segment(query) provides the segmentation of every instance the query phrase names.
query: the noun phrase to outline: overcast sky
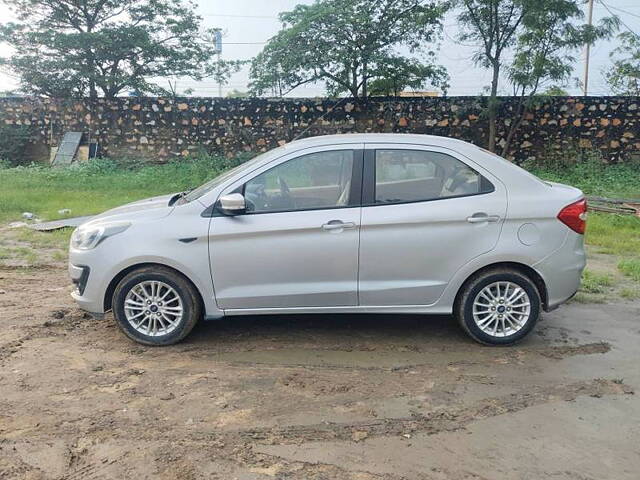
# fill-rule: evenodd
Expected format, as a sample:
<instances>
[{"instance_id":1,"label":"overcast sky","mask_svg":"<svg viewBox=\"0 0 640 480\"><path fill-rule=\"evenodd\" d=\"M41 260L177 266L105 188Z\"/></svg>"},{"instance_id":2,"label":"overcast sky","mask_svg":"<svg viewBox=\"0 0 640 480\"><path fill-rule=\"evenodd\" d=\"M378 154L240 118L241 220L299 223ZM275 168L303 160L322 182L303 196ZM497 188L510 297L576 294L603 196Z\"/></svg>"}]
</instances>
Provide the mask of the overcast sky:
<instances>
[{"instance_id":1,"label":"overcast sky","mask_svg":"<svg viewBox=\"0 0 640 480\"><path fill-rule=\"evenodd\" d=\"M264 43L279 30L278 13L289 10L299 3L311 4L313 0L196 0L199 5L198 11L204 18L205 27L221 27L225 33L223 51L223 59L250 59L260 51ZM445 19L444 35L439 55L439 62L446 67L451 78L448 95L478 95L490 81L489 73L475 67L470 59L473 49L456 43L457 26L453 15ZM596 0L594 8L594 23L608 14L605 5L621 17L625 25L640 35L640 0ZM590 95L606 95L611 93L601 72L610 65L609 52L617 46L615 40L597 43L591 50ZM218 93L218 87L213 80L198 82L185 79L179 82L178 89L193 88L195 95L215 97ZM232 90L246 90L248 79L248 68L231 77L229 84L223 87L223 95ZM325 93L321 85L299 86L290 96L321 96ZM17 87L17 80L0 71L0 91ZM582 76L584 61L581 53L575 66L574 77ZM2 4L0 8L0 22L8 18L8 8ZM566 89L573 94L581 94L580 89L572 85ZM7 46L0 46L0 55L6 54ZM505 84L502 93L509 94Z\"/></svg>"}]
</instances>

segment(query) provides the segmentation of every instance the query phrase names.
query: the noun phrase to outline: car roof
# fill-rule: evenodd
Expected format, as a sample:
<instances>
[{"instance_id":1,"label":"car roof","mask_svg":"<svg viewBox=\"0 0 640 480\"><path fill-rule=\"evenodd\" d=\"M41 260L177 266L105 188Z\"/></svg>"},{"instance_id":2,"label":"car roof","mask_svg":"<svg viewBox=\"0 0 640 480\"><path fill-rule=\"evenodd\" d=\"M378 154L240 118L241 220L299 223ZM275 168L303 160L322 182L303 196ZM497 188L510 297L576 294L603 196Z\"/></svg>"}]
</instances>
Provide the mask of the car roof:
<instances>
[{"instance_id":1,"label":"car roof","mask_svg":"<svg viewBox=\"0 0 640 480\"><path fill-rule=\"evenodd\" d=\"M454 145L458 148L465 146L475 148L479 148L471 144L461 140L447 137L431 135L415 134L389 133L346 133L344 134L339 134L310 137L290 142L290 145L303 146L307 147L351 143L392 143L421 144L448 147L453 147Z\"/></svg>"}]
</instances>

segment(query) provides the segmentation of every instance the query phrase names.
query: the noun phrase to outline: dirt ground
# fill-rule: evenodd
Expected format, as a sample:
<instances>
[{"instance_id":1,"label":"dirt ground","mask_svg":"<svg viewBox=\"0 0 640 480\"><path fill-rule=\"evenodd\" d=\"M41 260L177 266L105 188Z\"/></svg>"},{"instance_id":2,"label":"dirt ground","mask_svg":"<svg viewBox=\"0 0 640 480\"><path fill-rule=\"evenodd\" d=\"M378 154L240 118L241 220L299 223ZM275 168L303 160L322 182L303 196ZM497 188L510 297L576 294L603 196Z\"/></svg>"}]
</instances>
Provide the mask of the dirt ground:
<instances>
[{"instance_id":1,"label":"dirt ground","mask_svg":"<svg viewBox=\"0 0 640 480\"><path fill-rule=\"evenodd\" d=\"M637 479L640 466L640 399L634 393L640 387L640 301L592 305L572 304L545 315L535 332L524 342L512 348L490 348L477 345L464 336L450 318L427 318L416 316L327 316L235 318L200 324L183 344L165 348L142 347L124 338L110 316L100 321L85 316L69 299L70 288L63 266L35 269L0 268L0 479L269 479L541 479L568 480Z\"/></svg>"}]
</instances>

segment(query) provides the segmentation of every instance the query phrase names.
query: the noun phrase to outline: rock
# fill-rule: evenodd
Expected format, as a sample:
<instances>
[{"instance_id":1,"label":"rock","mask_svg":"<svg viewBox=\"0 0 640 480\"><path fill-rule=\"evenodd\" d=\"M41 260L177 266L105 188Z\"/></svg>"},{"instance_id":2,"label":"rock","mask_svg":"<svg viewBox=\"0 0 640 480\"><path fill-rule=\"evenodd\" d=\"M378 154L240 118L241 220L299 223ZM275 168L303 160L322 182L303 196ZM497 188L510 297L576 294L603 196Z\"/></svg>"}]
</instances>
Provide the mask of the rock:
<instances>
[{"instance_id":1,"label":"rock","mask_svg":"<svg viewBox=\"0 0 640 480\"><path fill-rule=\"evenodd\" d=\"M149 143L147 137L143 136L141 138L140 136L139 142L142 144L147 144Z\"/></svg>"},{"instance_id":2,"label":"rock","mask_svg":"<svg viewBox=\"0 0 640 480\"><path fill-rule=\"evenodd\" d=\"M618 148L620 146L620 142L617 140L611 140L610 145L611 148Z\"/></svg>"},{"instance_id":3,"label":"rock","mask_svg":"<svg viewBox=\"0 0 640 480\"><path fill-rule=\"evenodd\" d=\"M401 117L398 121L398 126L402 127L406 127L408 126L408 122L406 118L407 117Z\"/></svg>"},{"instance_id":4,"label":"rock","mask_svg":"<svg viewBox=\"0 0 640 480\"><path fill-rule=\"evenodd\" d=\"M161 400L167 401L175 398L175 395L171 392L168 393L163 395L158 398Z\"/></svg>"},{"instance_id":5,"label":"rock","mask_svg":"<svg viewBox=\"0 0 640 480\"><path fill-rule=\"evenodd\" d=\"M61 319L65 317L67 312L66 310L56 310L52 312L51 312L50 316L55 319Z\"/></svg>"},{"instance_id":6,"label":"rock","mask_svg":"<svg viewBox=\"0 0 640 480\"><path fill-rule=\"evenodd\" d=\"M252 122L250 118L249 117L245 117L244 120L244 126L252 126Z\"/></svg>"},{"instance_id":7,"label":"rock","mask_svg":"<svg viewBox=\"0 0 640 480\"><path fill-rule=\"evenodd\" d=\"M62 209L58 210L58 214L63 215L69 215L71 212L71 210L67 208Z\"/></svg>"},{"instance_id":8,"label":"rock","mask_svg":"<svg viewBox=\"0 0 640 480\"><path fill-rule=\"evenodd\" d=\"M582 123L580 118L573 120L573 125L577 127L580 127Z\"/></svg>"},{"instance_id":9,"label":"rock","mask_svg":"<svg viewBox=\"0 0 640 480\"><path fill-rule=\"evenodd\" d=\"M177 105L177 108L181 111L183 111L188 109L188 104L184 103L181 103Z\"/></svg>"},{"instance_id":10,"label":"rock","mask_svg":"<svg viewBox=\"0 0 640 480\"><path fill-rule=\"evenodd\" d=\"M352 434L352 440L356 442L359 442L367 438L369 435L367 431L354 431Z\"/></svg>"},{"instance_id":11,"label":"rock","mask_svg":"<svg viewBox=\"0 0 640 480\"><path fill-rule=\"evenodd\" d=\"M610 120L607 118L602 118L600 121L600 125L603 126L608 126L610 124Z\"/></svg>"},{"instance_id":12,"label":"rock","mask_svg":"<svg viewBox=\"0 0 640 480\"><path fill-rule=\"evenodd\" d=\"M0 289L0 295L5 294L6 294L6 290Z\"/></svg>"},{"instance_id":13,"label":"rock","mask_svg":"<svg viewBox=\"0 0 640 480\"><path fill-rule=\"evenodd\" d=\"M22 215L23 218L29 220L31 220L35 218L35 214L30 212L24 212Z\"/></svg>"}]
</instances>

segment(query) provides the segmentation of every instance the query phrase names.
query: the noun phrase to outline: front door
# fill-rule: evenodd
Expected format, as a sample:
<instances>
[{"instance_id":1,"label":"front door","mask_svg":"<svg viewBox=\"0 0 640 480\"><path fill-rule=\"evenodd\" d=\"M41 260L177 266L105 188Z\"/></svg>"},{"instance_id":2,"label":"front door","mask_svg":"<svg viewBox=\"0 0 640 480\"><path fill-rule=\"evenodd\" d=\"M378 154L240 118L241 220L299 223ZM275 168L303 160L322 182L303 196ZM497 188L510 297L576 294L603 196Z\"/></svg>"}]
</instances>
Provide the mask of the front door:
<instances>
[{"instance_id":1,"label":"front door","mask_svg":"<svg viewBox=\"0 0 640 480\"><path fill-rule=\"evenodd\" d=\"M218 216L213 218L210 227L210 255L215 293L218 306L223 309L257 309L307 307L357 306L358 247L360 223L360 185L363 153L360 144L321 149L279 162L276 166L265 169L239 185L233 185L229 190L243 193L247 204L247 214L232 217Z\"/></svg>"},{"instance_id":2,"label":"front door","mask_svg":"<svg viewBox=\"0 0 640 480\"><path fill-rule=\"evenodd\" d=\"M427 305L436 302L457 270L474 258L493 249L499 237L507 206L506 190L499 181L464 157L445 149L406 145L381 145L368 147L365 158L364 191L361 228L359 288L360 305Z\"/></svg>"}]
</instances>

